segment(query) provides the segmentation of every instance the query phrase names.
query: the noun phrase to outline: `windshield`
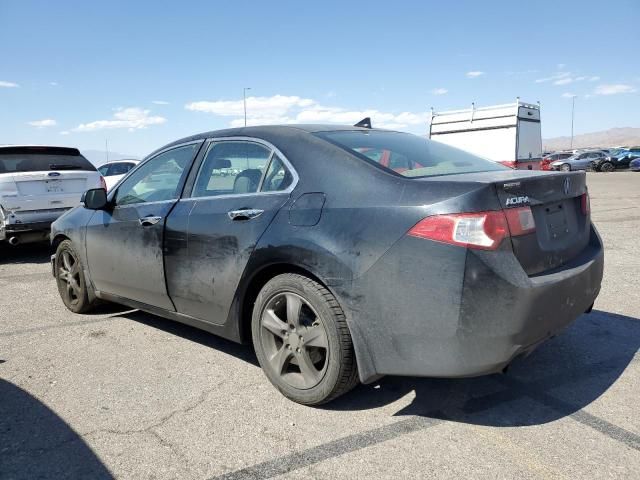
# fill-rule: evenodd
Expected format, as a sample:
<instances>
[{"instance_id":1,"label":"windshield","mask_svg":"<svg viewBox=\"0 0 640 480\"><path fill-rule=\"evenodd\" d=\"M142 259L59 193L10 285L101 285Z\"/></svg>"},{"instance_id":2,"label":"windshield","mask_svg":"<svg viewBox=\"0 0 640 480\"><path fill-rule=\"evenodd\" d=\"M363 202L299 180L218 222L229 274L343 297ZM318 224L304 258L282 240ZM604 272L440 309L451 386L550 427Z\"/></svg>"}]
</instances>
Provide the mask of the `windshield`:
<instances>
[{"instance_id":1,"label":"windshield","mask_svg":"<svg viewBox=\"0 0 640 480\"><path fill-rule=\"evenodd\" d=\"M95 171L96 169L86 158L81 155L62 155L42 153L3 153L0 148L0 173L12 173L35 172L57 170L76 170Z\"/></svg>"},{"instance_id":2,"label":"windshield","mask_svg":"<svg viewBox=\"0 0 640 480\"><path fill-rule=\"evenodd\" d=\"M423 177L500 170L504 170L509 168L458 149L415 135L397 132L381 131L359 131L337 131L316 133L317 136L330 142L367 161L381 166L388 170L407 177Z\"/></svg>"}]
</instances>

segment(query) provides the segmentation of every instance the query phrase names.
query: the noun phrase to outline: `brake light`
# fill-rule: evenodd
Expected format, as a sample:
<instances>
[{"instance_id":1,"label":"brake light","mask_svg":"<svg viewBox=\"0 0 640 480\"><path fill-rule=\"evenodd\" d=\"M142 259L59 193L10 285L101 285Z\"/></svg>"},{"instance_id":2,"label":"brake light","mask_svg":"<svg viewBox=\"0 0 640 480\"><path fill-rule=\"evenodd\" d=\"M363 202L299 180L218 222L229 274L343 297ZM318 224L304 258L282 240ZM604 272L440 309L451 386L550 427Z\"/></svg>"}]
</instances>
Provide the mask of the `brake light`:
<instances>
[{"instance_id":1,"label":"brake light","mask_svg":"<svg viewBox=\"0 0 640 480\"><path fill-rule=\"evenodd\" d=\"M587 191L581 197L581 207L582 213L586 216L590 214L590 199Z\"/></svg>"},{"instance_id":2,"label":"brake light","mask_svg":"<svg viewBox=\"0 0 640 480\"><path fill-rule=\"evenodd\" d=\"M516 167L516 161L501 161L497 162L505 166L515 169Z\"/></svg>"},{"instance_id":3,"label":"brake light","mask_svg":"<svg viewBox=\"0 0 640 480\"><path fill-rule=\"evenodd\" d=\"M511 236L518 236L527 234L535 231L535 223L530 206L510 209L504 211Z\"/></svg>"},{"instance_id":4,"label":"brake light","mask_svg":"<svg viewBox=\"0 0 640 480\"><path fill-rule=\"evenodd\" d=\"M104 188L102 189L107 190L107 186L105 178L102 176L100 176L100 180L101 188Z\"/></svg>"},{"instance_id":5,"label":"brake light","mask_svg":"<svg viewBox=\"0 0 640 480\"><path fill-rule=\"evenodd\" d=\"M489 250L495 250L505 238L527 234L535 231L535 223L530 207L522 207L500 211L494 211L440 215L431 216L422 220L409 230L408 235L469 248Z\"/></svg>"}]
</instances>

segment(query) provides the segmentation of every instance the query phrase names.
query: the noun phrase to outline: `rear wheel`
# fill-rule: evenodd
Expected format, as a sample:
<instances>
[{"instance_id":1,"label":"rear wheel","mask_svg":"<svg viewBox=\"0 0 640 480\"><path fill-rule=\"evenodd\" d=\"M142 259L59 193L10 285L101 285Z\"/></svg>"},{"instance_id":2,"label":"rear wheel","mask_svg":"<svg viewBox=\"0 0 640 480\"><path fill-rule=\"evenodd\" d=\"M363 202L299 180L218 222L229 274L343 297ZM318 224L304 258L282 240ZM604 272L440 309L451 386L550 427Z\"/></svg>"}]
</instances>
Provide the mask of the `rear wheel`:
<instances>
[{"instance_id":1,"label":"rear wheel","mask_svg":"<svg viewBox=\"0 0 640 480\"><path fill-rule=\"evenodd\" d=\"M56 251L55 266L55 276L59 293L66 307L71 311L75 313L85 313L91 310L95 306L95 302L90 301L81 263L79 257L70 240L66 240L61 242Z\"/></svg>"},{"instance_id":2,"label":"rear wheel","mask_svg":"<svg viewBox=\"0 0 640 480\"><path fill-rule=\"evenodd\" d=\"M570 165L565 163L560 166L560 170L563 171L571 171L571 167Z\"/></svg>"},{"instance_id":3,"label":"rear wheel","mask_svg":"<svg viewBox=\"0 0 640 480\"><path fill-rule=\"evenodd\" d=\"M324 287L310 278L296 274L284 274L273 278L263 288L257 297L252 316L252 331L254 347L261 366L271 383L288 398L301 404L316 405L328 402L352 389L358 382L356 361L350 334L346 322L345 315L334 296Z\"/></svg>"},{"instance_id":4,"label":"rear wheel","mask_svg":"<svg viewBox=\"0 0 640 480\"><path fill-rule=\"evenodd\" d=\"M615 170L615 169L614 165L610 162L605 162L600 166L600 170L603 172L611 172Z\"/></svg>"}]
</instances>

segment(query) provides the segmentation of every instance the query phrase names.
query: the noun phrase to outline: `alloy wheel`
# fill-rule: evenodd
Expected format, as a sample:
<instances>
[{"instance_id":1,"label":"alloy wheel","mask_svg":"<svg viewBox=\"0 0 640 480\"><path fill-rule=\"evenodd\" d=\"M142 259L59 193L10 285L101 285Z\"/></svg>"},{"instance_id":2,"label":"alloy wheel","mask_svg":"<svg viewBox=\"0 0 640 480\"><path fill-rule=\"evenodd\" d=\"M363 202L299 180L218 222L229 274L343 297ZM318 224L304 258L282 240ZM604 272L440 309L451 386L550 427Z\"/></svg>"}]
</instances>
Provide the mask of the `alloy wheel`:
<instances>
[{"instance_id":1,"label":"alloy wheel","mask_svg":"<svg viewBox=\"0 0 640 480\"><path fill-rule=\"evenodd\" d=\"M58 260L58 280L60 287L61 294L65 296L66 303L70 305L76 305L82 298L83 294L80 277L80 265L75 256L68 250L63 250Z\"/></svg>"},{"instance_id":2,"label":"alloy wheel","mask_svg":"<svg viewBox=\"0 0 640 480\"><path fill-rule=\"evenodd\" d=\"M321 318L304 298L297 294L289 292L275 294L267 303L261 314L260 321L261 332L260 339L269 366L286 384L299 389L310 389L319 384L326 372L328 363L329 343L327 333Z\"/></svg>"}]
</instances>

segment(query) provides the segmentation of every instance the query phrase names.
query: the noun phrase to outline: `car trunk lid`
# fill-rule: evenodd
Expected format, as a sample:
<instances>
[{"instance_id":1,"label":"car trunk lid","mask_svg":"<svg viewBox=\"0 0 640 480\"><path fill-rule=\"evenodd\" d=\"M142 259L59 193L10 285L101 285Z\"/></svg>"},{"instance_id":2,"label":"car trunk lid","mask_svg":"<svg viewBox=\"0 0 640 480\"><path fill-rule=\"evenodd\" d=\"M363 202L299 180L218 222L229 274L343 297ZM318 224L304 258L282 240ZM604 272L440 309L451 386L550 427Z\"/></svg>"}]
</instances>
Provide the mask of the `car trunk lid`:
<instances>
[{"instance_id":1,"label":"car trunk lid","mask_svg":"<svg viewBox=\"0 0 640 480\"><path fill-rule=\"evenodd\" d=\"M561 266L579 254L588 244L590 233L590 217L588 212L583 212L582 196L587 193L585 173L553 173L524 177L510 181L494 183L503 211L528 205L531 209L536 227L535 232L526 235L510 237L514 252L527 274L534 275Z\"/></svg>"},{"instance_id":2,"label":"car trunk lid","mask_svg":"<svg viewBox=\"0 0 640 480\"><path fill-rule=\"evenodd\" d=\"M492 193L475 197L486 199L477 204L477 211L495 209L495 203L489 200L490 196L497 197L500 207L503 211L524 207L530 207L535 223L535 232L510 237L514 253L527 274L534 275L562 266L580 253L588 245L590 234L590 216L582 211L582 196L587 192L586 183L586 176L584 172L554 172L515 170L506 170L441 176L419 179L425 182L446 182L450 191L459 191L455 186L459 184L468 186L471 191Z\"/></svg>"}]
</instances>

